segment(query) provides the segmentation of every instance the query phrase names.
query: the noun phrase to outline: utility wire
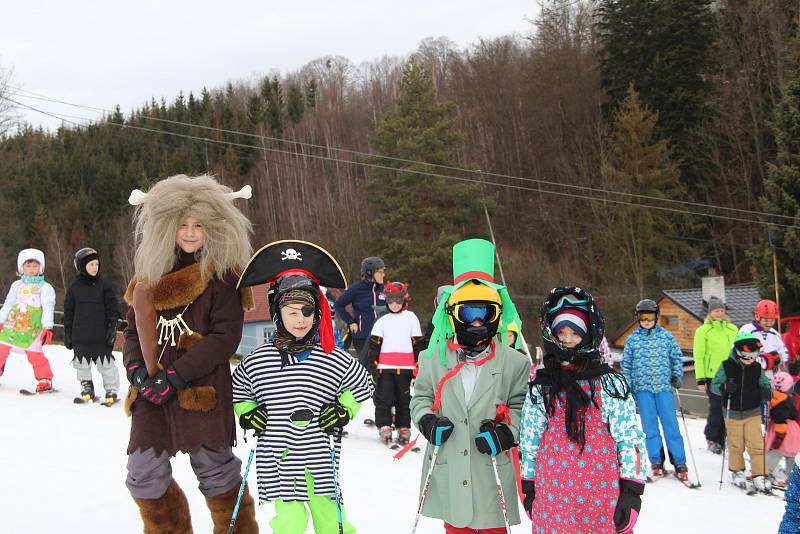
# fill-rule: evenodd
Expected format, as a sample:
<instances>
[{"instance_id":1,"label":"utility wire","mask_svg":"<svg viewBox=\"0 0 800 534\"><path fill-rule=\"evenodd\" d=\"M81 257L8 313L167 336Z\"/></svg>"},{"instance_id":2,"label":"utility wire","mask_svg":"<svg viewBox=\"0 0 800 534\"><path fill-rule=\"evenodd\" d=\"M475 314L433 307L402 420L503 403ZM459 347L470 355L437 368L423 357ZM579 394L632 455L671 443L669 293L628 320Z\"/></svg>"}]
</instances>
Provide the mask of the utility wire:
<instances>
[{"instance_id":1,"label":"utility wire","mask_svg":"<svg viewBox=\"0 0 800 534\"><path fill-rule=\"evenodd\" d=\"M610 194L706 209L723 210L737 213L791 220L793 222L800 222L800 218L782 214L773 214L757 211L696 202L684 200L671 199L654 196L558 182L485 171L465 169L447 165L431 163L342 148L304 142L197 124L132 113L130 120L137 118L236 135L312 148L349 154L358 156L424 166L461 172L467 172L494 177L533 183L605 194ZM19 93L27 93L18 96L27 98L57 103L74 107L111 114L117 111L69 102L19 88L13 88Z\"/></svg>"},{"instance_id":2,"label":"utility wire","mask_svg":"<svg viewBox=\"0 0 800 534\"><path fill-rule=\"evenodd\" d=\"M570 193L503 183L498 182L437 173L422 170L399 168L361 161L345 160L329 156L298 152L263 146L251 145L230 141L226 141L128 124L121 124L114 122L107 121L97 124L160 134L181 138L268 152L315 159L350 165L390 171L398 173L406 173L453 180L480 185L489 185L519 191L527 191L550 195L600 202L620 206L628 206L661 211L747 223L787 228L795 228L799 226L775 223L749 218L742 218L724 215L698 212L670 207L638 203L575 193ZM0 97L19 106L60 120L64 120L78 127L86 127L73 121L64 119L59 115L38 109L5 96ZM471 173L480 172L463 169L457 169L461 172ZM617 192L604 191L607 193L618 194Z\"/></svg>"}]
</instances>

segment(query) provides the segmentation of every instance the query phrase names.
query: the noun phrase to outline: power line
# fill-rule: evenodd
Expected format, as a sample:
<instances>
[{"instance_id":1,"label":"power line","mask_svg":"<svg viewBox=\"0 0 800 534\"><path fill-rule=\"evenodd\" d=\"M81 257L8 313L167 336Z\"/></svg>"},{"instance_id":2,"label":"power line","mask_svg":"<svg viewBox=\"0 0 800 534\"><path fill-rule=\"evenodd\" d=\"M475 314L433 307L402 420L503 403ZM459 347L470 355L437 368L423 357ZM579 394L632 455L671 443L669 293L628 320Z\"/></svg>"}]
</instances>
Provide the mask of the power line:
<instances>
[{"instance_id":1,"label":"power line","mask_svg":"<svg viewBox=\"0 0 800 534\"><path fill-rule=\"evenodd\" d=\"M794 222L800 222L800 218L782 214L773 214L740 208L729 207L683 200L672 199L574 184L564 183L479 170L465 169L448 165L438 164L383 155L354 150L268 136L198 124L144 115L136 115L132 114L130 119L139 118L177 125L266 140L331 151L366 157L456 171L520 181L605 194L609 194L705 209L723 210L736 213L746 214L767 218L787 219ZM68 102L19 88L13 89L26 94L21 97L46 101L110 114L118 111Z\"/></svg>"},{"instance_id":2,"label":"power line","mask_svg":"<svg viewBox=\"0 0 800 534\"><path fill-rule=\"evenodd\" d=\"M416 174L436 178L441 178L482 185L488 185L520 191L527 191L550 195L594 201L621 206L628 206L703 217L785 228L795 228L799 226L767 222L749 218L741 218L716 214L698 212L663 206L651 205L581 194L508 184L480 179L479 180L458 176L435 173L428 171L399 168L369 162L344 160L330 156L326 156L308 153L299 153L281 149L213 139L152 128L106 121L97 125L115 126L122 129L130 129L219 144L294 156L299 156L338 163L390 171L400 173ZM60 120L64 119L57 114L50 113L6 97L0 97L22 107ZM65 121L80 127L86 127L69 120ZM462 172L475 172L470 170L458 169Z\"/></svg>"}]
</instances>

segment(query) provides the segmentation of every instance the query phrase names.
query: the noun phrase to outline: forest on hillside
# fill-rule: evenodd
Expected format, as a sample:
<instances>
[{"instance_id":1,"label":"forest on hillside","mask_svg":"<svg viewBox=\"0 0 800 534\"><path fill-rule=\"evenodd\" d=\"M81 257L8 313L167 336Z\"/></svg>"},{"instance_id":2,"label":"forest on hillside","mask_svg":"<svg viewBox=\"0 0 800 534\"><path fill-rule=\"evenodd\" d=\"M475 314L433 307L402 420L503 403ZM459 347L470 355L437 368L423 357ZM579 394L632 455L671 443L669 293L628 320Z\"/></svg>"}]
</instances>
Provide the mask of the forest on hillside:
<instances>
[{"instance_id":1,"label":"forest on hillside","mask_svg":"<svg viewBox=\"0 0 800 534\"><path fill-rule=\"evenodd\" d=\"M382 57L357 66L344 57L323 56L290 73L275 73L265 64L263 78L203 90L200 94L144 95L139 109L109 111L103 120L90 124L66 116L58 131L10 126L14 105L47 109L48 97L13 90L13 77L0 87L0 124L0 212L0 291L14 279L16 251L29 246L42 248L48 257L46 274L61 298L73 275L72 255L84 245L99 250L104 271L121 293L132 273L132 209L127 203L128 193L170 175L211 173L233 189L250 183L255 196L239 204L254 224L253 245L290 237L318 242L333 253L353 280L363 256L379 255L387 262L389 279L410 282L414 309L429 316L436 287L450 279L449 248L462 238L494 235L503 274L526 324L533 328L541 299L552 286L567 283L588 287L598 298L614 331L631 315L633 303L667 288L696 286L709 267L717 268L730 284L757 280L765 296L772 295L772 257L777 257L783 312L800 312L800 259L791 252L800 247L800 56L797 1L782 0L544 0L528 34L485 39L461 50L445 37L426 39L405 57Z\"/></svg>"}]
</instances>

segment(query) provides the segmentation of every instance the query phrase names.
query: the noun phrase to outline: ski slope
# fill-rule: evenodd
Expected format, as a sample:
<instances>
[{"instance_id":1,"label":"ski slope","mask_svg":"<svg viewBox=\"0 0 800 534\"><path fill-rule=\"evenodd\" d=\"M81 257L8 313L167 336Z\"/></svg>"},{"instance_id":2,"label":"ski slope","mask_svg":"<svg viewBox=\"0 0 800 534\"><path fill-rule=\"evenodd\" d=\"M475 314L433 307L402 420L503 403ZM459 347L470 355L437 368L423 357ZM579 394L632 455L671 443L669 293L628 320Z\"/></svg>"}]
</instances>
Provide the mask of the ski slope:
<instances>
[{"instance_id":1,"label":"ski slope","mask_svg":"<svg viewBox=\"0 0 800 534\"><path fill-rule=\"evenodd\" d=\"M57 393L25 398L17 390L35 387L32 371L24 356L11 354L0 382L0 476L2 480L0 487L0 532L12 534L112 532L116 534L142 533L138 512L124 484L129 422L120 404L109 408L98 405L75 405L71 402L80 389L70 362L72 353L61 346L44 347L52 366ZM645 533L776 532L783 513L783 499L761 495L748 496L727 482L719 490L720 457L704 451L703 420L687 420L703 488L689 491L676 480L666 479L647 485L636 533ZM377 441L375 429L362 426L361 419L372 416L372 404L366 402L356 420L347 427L350 434L344 441L340 477L349 518L361 534L410 533L416 511L422 454L409 453L402 461L393 461L391 452ZM212 532L210 517L185 454L173 459L174 476L189 498L195 533ZM270 533L268 523L273 513L272 504L264 504L256 509L261 532ZM443 533L440 521L422 517L417 533ZM240 442L235 451L245 464L251 443ZM524 517L524 523L511 529L514 534L531 532L530 522ZM95 388L102 393L100 377L95 373ZM254 468L248 478L253 489L256 484ZM486 499L497 499L493 492L486 493ZM118 358L123 383L124 375Z\"/></svg>"}]
</instances>

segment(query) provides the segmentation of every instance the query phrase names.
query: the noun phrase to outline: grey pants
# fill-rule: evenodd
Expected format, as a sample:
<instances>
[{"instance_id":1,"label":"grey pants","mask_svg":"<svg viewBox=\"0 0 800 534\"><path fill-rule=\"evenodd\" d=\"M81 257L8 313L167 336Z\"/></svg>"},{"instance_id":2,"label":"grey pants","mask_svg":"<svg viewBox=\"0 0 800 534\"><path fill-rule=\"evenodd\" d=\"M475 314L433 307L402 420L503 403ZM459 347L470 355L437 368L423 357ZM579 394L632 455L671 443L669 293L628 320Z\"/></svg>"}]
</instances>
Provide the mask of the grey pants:
<instances>
[{"instance_id":1,"label":"grey pants","mask_svg":"<svg viewBox=\"0 0 800 534\"><path fill-rule=\"evenodd\" d=\"M205 497L215 497L241 484L241 461L227 448L217 450L202 447L198 450L189 453L191 466L199 482L199 488ZM128 456L126 485L133 497L145 499L156 499L162 497L173 479L170 461L171 457L164 451L159 456L152 448L145 451L137 450Z\"/></svg>"},{"instance_id":2,"label":"grey pants","mask_svg":"<svg viewBox=\"0 0 800 534\"><path fill-rule=\"evenodd\" d=\"M120 378L118 369L114 360L110 358L98 358L96 365L99 372L102 378L104 389L106 393L118 393L120 386ZM92 372L91 370L92 362L86 359L82 359L74 358L72 363L77 372L77 379L80 381L87 380L92 381Z\"/></svg>"},{"instance_id":3,"label":"grey pants","mask_svg":"<svg viewBox=\"0 0 800 534\"><path fill-rule=\"evenodd\" d=\"M767 474L773 474L779 464L781 459L786 458L786 466L785 471L787 480L794 465L795 456L784 456L780 451L772 450L767 453L766 459L767 463Z\"/></svg>"}]
</instances>

